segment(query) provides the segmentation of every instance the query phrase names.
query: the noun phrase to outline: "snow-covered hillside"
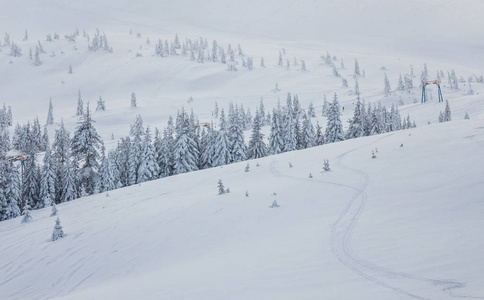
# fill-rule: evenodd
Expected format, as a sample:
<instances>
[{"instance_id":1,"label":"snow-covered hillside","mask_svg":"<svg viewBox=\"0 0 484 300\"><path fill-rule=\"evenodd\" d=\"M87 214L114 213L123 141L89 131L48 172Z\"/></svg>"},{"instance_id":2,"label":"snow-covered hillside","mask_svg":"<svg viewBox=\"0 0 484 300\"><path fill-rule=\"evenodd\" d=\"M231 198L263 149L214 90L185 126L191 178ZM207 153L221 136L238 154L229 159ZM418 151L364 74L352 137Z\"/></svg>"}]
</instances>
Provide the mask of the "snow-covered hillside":
<instances>
[{"instance_id":1,"label":"snow-covered hillside","mask_svg":"<svg viewBox=\"0 0 484 300\"><path fill-rule=\"evenodd\" d=\"M341 119L347 129L356 102L356 84L363 100L389 108L398 105L402 117L410 116L417 128L364 137L159 179L63 203L57 206L65 238L51 242L55 221L47 208L32 211L33 221L21 224L21 217L0 222L0 299L453 299L484 299L483 227L484 199L484 104L482 76L484 67L483 3L476 0L454 1L274 1L148 1L60 1L0 1L0 35L0 100L12 109L14 124L32 122L37 115L44 125L52 98L54 123L47 126L51 143L62 119L72 136L80 118L75 116L79 91L85 104L89 101L96 128L108 150L115 148L121 138L128 135L137 115L141 115L145 124L162 130L179 109L193 110L201 122L212 122L218 128L220 120L213 114L215 103L226 110L231 102L256 112L262 98L267 112L286 100L287 94L298 95L303 110L313 103L318 123L326 128L326 118L320 115L325 96L330 102L335 92L343 109ZM439 113L446 105L437 101L437 86L428 86L428 103L421 104L421 74L428 68L427 80L441 79L443 97L450 102L452 122L438 123ZM210 55L214 42L227 52L227 61L200 61L199 53L184 53L182 48L167 50L177 37L184 44L208 42L201 55ZM89 52L94 39L107 37L107 48ZM398 89L400 75L413 81L413 88ZM100 96L104 99L107 111L93 111ZM218 180L231 189L229 194L218 195ZM459 87L452 89L449 77L454 71ZM391 91L384 93L384 76L388 76ZM130 107L131 93L136 93L137 108ZM323 160L329 160L331 171L323 172ZM160 39L167 55L157 55ZM356 60L364 75L354 76ZM13 44L21 50L21 56L12 55ZM233 62L228 58L229 49L235 49ZM261 128L268 139L270 127ZM40 45L45 52L34 56ZM9 154L24 154L14 148ZM245 67L251 58L254 68ZM270 207L275 199L280 207Z\"/></svg>"}]
</instances>

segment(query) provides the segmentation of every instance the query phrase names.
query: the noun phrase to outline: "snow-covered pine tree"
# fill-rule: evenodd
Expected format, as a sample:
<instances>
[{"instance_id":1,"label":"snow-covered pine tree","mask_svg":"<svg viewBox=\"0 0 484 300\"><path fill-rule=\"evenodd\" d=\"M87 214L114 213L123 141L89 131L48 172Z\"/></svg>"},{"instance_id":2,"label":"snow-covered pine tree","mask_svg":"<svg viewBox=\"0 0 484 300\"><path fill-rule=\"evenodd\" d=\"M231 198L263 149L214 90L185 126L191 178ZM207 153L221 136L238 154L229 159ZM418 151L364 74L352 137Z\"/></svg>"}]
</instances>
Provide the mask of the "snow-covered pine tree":
<instances>
[{"instance_id":1,"label":"snow-covered pine tree","mask_svg":"<svg viewBox=\"0 0 484 300\"><path fill-rule=\"evenodd\" d=\"M316 127L316 135L315 142L316 146L319 146L325 144L324 135L322 131L322 127L319 125L319 121L318 120Z\"/></svg>"},{"instance_id":2,"label":"snow-covered pine tree","mask_svg":"<svg viewBox=\"0 0 484 300\"><path fill-rule=\"evenodd\" d=\"M0 220L12 219L18 217L20 214L20 210L19 206L21 201L21 193L20 178L18 168L11 162L4 161L5 171L1 170L0 171L5 174L4 179L0 181L0 186L2 181L4 182L4 187L0 187L1 191L0 190L0 194L3 193L5 198L5 205L2 204L0 208L3 211L0 214Z\"/></svg>"},{"instance_id":3,"label":"snow-covered pine tree","mask_svg":"<svg viewBox=\"0 0 484 300\"><path fill-rule=\"evenodd\" d=\"M224 109L222 109L220 115L220 122L219 126L220 128L218 132L216 137L214 158L213 159L213 166L221 166L230 163L232 160L230 145L231 143L229 139L229 134L227 129L227 125L224 112Z\"/></svg>"},{"instance_id":4,"label":"snow-covered pine tree","mask_svg":"<svg viewBox=\"0 0 484 300\"><path fill-rule=\"evenodd\" d=\"M358 61L355 57L355 61L354 76L355 78L361 76L360 70L359 66Z\"/></svg>"},{"instance_id":5,"label":"snow-covered pine tree","mask_svg":"<svg viewBox=\"0 0 484 300\"><path fill-rule=\"evenodd\" d=\"M364 111L362 111L362 108L360 100L359 95L358 95L354 110L353 118L349 120L349 126L347 131L346 132L346 139L349 139L361 137L365 136L364 119Z\"/></svg>"},{"instance_id":6,"label":"snow-covered pine tree","mask_svg":"<svg viewBox=\"0 0 484 300\"><path fill-rule=\"evenodd\" d=\"M284 147L283 152L294 151L292 150L297 150L297 129L295 125L297 121L293 120L292 104L288 104L283 111L283 116L282 120L283 124L283 133Z\"/></svg>"},{"instance_id":7,"label":"snow-covered pine tree","mask_svg":"<svg viewBox=\"0 0 484 300\"><path fill-rule=\"evenodd\" d=\"M273 110L270 135L269 140L269 154L271 155L278 154L282 152L283 152L284 146L283 132L281 131L282 127L281 121L280 110L273 109Z\"/></svg>"},{"instance_id":8,"label":"snow-covered pine tree","mask_svg":"<svg viewBox=\"0 0 484 300\"><path fill-rule=\"evenodd\" d=\"M312 124L310 116L309 118L304 112L303 117L302 127L301 134L301 147L304 148L308 148L312 147L316 145L316 141L314 127Z\"/></svg>"},{"instance_id":9,"label":"snow-covered pine tree","mask_svg":"<svg viewBox=\"0 0 484 300\"><path fill-rule=\"evenodd\" d=\"M327 103L326 95L324 95L322 110L322 115L323 117L327 117L328 116L329 106L328 101Z\"/></svg>"},{"instance_id":10,"label":"snow-covered pine tree","mask_svg":"<svg viewBox=\"0 0 484 300\"><path fill-rule=\"evenodd\" d=\"M81 97L81 92L79 89L78 94L77 109L76 116L82 116L84 113L83 105L83 101Z\"/></svg>"},{"instance_id":11,"label":"snow-covered pine tree","mask_svg":"<svg viewBox=\"0 0 484 300\"><path fill-rule=\"evenodd\" d=\"M52 241L56 241L57 240L64 237L64 233L60 224L60 220L58 217L56 220L56 225L54 226L54 230L52 234Z\"/></svg>"},{"instance_id":12,"label":"snow-covered pine tree","mask_svg":"<svg viewBox=\"0 0 484 300\"><path fill-rule=\"evenodd\" d=\"M467 112L466 111L464 119L469 120L467 119L471 119L470 118Z\"/></svg>"},{"instance_id":13,"label":"snow-covered pine tree","mask_svg":"<svg viewBox=\"0 0 484 300\"><path fill-rule=\"evenodd\" d=\"M261 133L261 120L264 116L261 115L258 110L254 119L251 137L249 143L247 157L253 159L267 156L267 147L264 141L264 134Z\"/></svg>"},{"instance_id":14,"label":"snow-covered pine tree","mask_svg":"<svg viewBox=\"0 0 484 300\"><path fill-rule=\"evenodd\" d=\"M43 203L43 207L51 206L54 202L56 197L55 184L55 177L56 179L54 165L51 154L50 146L48 146L44 156L41 176L40 185L40 198Z\"/></svg>"},{"instance_id":15,"label":"snow-covered pine tree","mask_svg":"<svg viewBox=\"0 0 484 300\"><path fill-rule=\"evenodd\" d=\"M391 90L390 83L388 79L386 72L384 75L384 91L385 95L389 95Z\"/></svg>"},{"instance_id":16,"label":"snow-covered pine tree","mask_svg":"<svg viewBox=\"0 0 484 300\"><path fill-rule=\"evenodd\" d=\"M21 223L26 223L31 221L32 220L32 216L30 214L30 210L31 208L29 204L25 204L22 214L23 216Z\"/></svg>"},{"instance_id":17,"label":"snow-covered pine tree","mask_svg":"<svg viewBox=\"0 0 484 300\"><path fill-rule=\"evenodd\" d=\"M243 129L243 125L240 118L239 108L236 106L233 116L230 121L229 127L230 143L230 148L232 160L234 162L239 162L247 160L246 153L245 139Z\"/></svg>"},{"instance_id":18,"label":"snow-covered pine tree","mask_svg":"<svg viewBox=\"0 0 484 300\"><path fill-rule=\"evenodd\" d=\"M403 81L402 76L400 73L398 84L397 90L402 91L406 88L405 87Z\"/></svg>"},{"instance_id":19,"label":"snow-covered pine tree","mask_svg":"<svg viewBox=\"0 0 484 300\"><path fill-rule=\"evenodd\" d=\"M283 63L282 54L280 50L279 53L278 66L283 66Z\"/></svg>"},{"instance_id":20,"label":"snow-covered pine tree","mask_svg":"<svg viewBox=\"0 0 484 300\"><path fill-rule=\"evenodd\" d=\"M50 213L51 218L53 216L57 216L58 210L56 205L55 202L52 204L51 215Z\"/></svg>"},{"instance_id":21,"label":"snow-covered pine tree","mask_svg":"<svg viewBox=\"0 0 484 300\"><path fill-rule=\"evenodd\" d=\"M306 71L307 69L306 68L305 61L303 60L301 60L301 71Z\"/></svg>"},{"instance_id":22,"label":"snow-covered pine tree","mask_svg":"<svg viewBox=\"0 0 484 300\"><path fill-rule=\"evenodd\" d=\"M328 120L326 129L325 134L325 139L326 143L331 143L340 141L344 140L344 134L342 124L340 118L340 108L336 93L335 92L333 101L330 105L328 115Z\"/></svg>"},{"instance_id":23,"label":"snow-covered pine tree","mask_svg":"<svg viewBox=\"0 0 484 300\"><path fill-rule=\"evenodd\" d=\"M226 193L225 188L222 181L219 178L218 185L218 193L219 195L224 194Z\"/></svg>"},{"instance_id":24,"label":"snow-covered pine tree","mask_svg":"<svg viewBox=\"0 0 484 300\"><path fill-rule=\"evenodd\" d=\"M182 112L178 114L176 123L177 133L176 140L173 151L174 155L173 160L174 163L173 174L179 174L188 172L198 170L199 153L198 146L194 139L193 139L191 130L193 126L190 121L186 112L182 108Z\"/></svg>"},{"instance_id":25,"label":"snow-covered pine tree","mask_svg":"<svg viewBox=\"0 0 484 300\"><path fill-rule=\"evenodd\" d=\"M49 103L48 114L46 124L47 125L52 125L54 123L53 112L52 100L51 97Z\"/></svg>"},{"instance_id":26,"label":"snow-covered pine tree","mask_svg":"<svg viewBox=\"0 0 484 300\"><path fill-rule=\"evenodd\" d=\"M446 105L443 116L443 122L451 121L452 120L450 107L449 104L448 100L446 100Z\"/></svg>"},{"instance_id":27,"label":"snow-covered pine tree","mask_svg":"<svg viewBox=\"0 0 484 300\"><path fill-rule=\"evenodd\" d=\"M134 124L130 126L130 135L134 137L137 136L139 137L143 135L145 130L143 126L143 122L142 118L140 114L139 113L136 117L136 119Z\"/></svg>"},{"instance_id":28,"label":"snow-covered pine tree","mask_svg":"<svg viewBox=\"0 0 484 300\"><path fill-rule=\"evenodd\" d=\"M22 198L24 202L34 208L38 208L42 207L43 203L41 203L40 194L40 176L36 161L35 155L33 152L28 154L28 158L25 164L24 175L22 187Z\"/></svg>"},{"instance_id":29,"label":"snow-covered pine tree","mask_svg":"<svg viewBox=\"0 0 484 300\"><path fill-rule=\"evenodd\" d=\"M202 136L202 138L201 145L202 143L201 167L204 169L213 167L214 165L215 148L217 132L213 129L213 126L210 126L207 131L205 135Z\"/></svg>"},{"instance_id":30,"label":"snow-covered pine tree","mask_svg":"<svg viewBox=\"0 0 484 300\"><path fill-rule=\"evenodd\" d=\"M145 133L144 138L142 145L141 161L140 166L138 170L138 183L139 183L155 179L158 177L159 171L159 166L156 161L155 156L155 150L151 140L150 128L148 126Z\"/></svg>"},{"instance_id":31,"label":"snow-covered pine tree","mask_svg":"<svg viewBox=\"0 0 484 300\"><path fill-rule=\"evenodd\" d=\"M92 120L89 109L89 104L88 102L84 120L80 122L75 131L71 142L72 148L72 156L76 156L77 160L83 162L78 175L80 187L85 189L86 193L89 195L96 193L96 184L98 181L98 172L99 166L98 162L99 156L98 149L100 145L100 138L93 124L94 120Z\"/></svg>"},{"instance_id":32,"label":"snow-covered pine tree","mask_svg":"<svg viewBox=\"0 0 484 300\"><path fill-rule=\"evenodd\" d=\"M105 111L105 102L100 95L98 102L97 100L97 104L96 111Z\"/></svg>"},{"instance_id":33,"label":"snow-covered pine tree","mask_svg":"<svg viewBox=\"0 0 484 300\"><path fill-rule=\"evenodd\" d=\"M134 92L132 92L131 97L131 108L136 108L137 106L137 101L136 96Z\"/></svg>"}]
</instances>

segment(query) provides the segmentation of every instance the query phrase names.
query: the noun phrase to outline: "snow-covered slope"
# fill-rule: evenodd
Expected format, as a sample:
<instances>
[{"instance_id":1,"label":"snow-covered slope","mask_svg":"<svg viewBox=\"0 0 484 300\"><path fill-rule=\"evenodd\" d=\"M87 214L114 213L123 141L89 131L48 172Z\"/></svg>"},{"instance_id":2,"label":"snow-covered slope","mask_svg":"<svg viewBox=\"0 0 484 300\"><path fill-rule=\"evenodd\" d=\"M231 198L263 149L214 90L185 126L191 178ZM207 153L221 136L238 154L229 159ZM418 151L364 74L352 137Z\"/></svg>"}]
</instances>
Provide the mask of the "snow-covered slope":
<instances>
[{"instance_id":1,"label":"snow-covered slope","mask_svg":"<svg viewBox=\"0 0 484 300\"><path fill-rule=\"evenodd\" d=\"M100 95L106 102L107 111L94 113L95 127L111 149L127 133L137 114L141 114L146 125L164 127L169 116L182 107L193 109L203 123L211 121L215 102L226 109L229 102L241 103L254 112L262 96L267 110L284 101L288 92L298 95L304 109L312 102L318 111L319 124L325 125L325 119L319 116L324 95L331 99L335 92L345 109L341 120L350 119L355 99L353 73L355 57L366 74L358 79L362 99L374 103L381 101L387 108L401 100L400 112L418 123L414 129L342 142L250 161L250 172L244 172L247 162L174 176L73 201L57 206L66 237L53 243L49 240L55 223L48 209L33 211L33 222L22 225L18 218L0 223L0 299L432 299L473 298L484 299L483 226L484 173L483 168L484 127L483 84L472 82L475 95L468 95L468 82L459 82L460 90L450 89L445 79L441 90L452 107L453 122L437 124L438 115L445 105L436 101L436 87L429 87L434 96L429 103L420 104L419 78L425 62L432 80L438 70L454 71L466 80L473 75L481 76L484 67L483 4L479 1L308 1L147 1L59 1L0 1L0 33L7 32L24 54L20 57L9 57L10 47L0 47L0 102L12 107L14 122L24 123L38 115L43 124L51 96L56 124L48 127L51 138L62 117L72 134L78 120L74 115L79 90L92 109ZM242 67L242 57L236 56L238 72L229 72L225 63L197 63L182 55L162 57L154 56L157 39L172 41L176 33L183 40L206 38L210 47L213 40L225 47L241 45L246 57L254 57L254 71ZM383 79L386 72L395 91L400 74L410 73L410 65L415 70L414 90L383 95ZM87 35L92 39L97 28L105 33L113 52L88 52ZM34 50L39 40L45 49L40 66L34 66L29 57L29 48ZM342 88L342 81L321 58L329 52L349 88ZM217 183L220 178L231 193L217 196ZM321 174L323 159L329 159L332 171ZM138 108L130 109L131 92L138 96ZM75 43L63 38L79 29ZM47 42L46 35L58 33L61 39ZM284 59L284 67L277 65L280 50ZM308 71L301 71L300 60L304 60ZM275 199L281 207L268 208ZM259 67L262 56L266 67ZM467 111L471 120L463 120ZM71 64L74 74L67 74ZM23 40L27 28L28 40Z\"/></svg>"},{"instance_id":2,"label":"snow-covered slope","mask_svg":"<svg viewBox=\"0 0 484 300\"><path fill-rule=\"evenodd\" d=\"M110 192L59 205L59 213L66 237L53 243L49 239L55 221L46 209L32 212L34 222L22 224L16 219L0 223L1 243L0 291L3 297L15 299L62 297L69 299L193 299L356 299L446 299L463 296L484 296L484 266L482 262L483 192L482 148L484 144L484 128L482 121L463 120L421 128L343 142L251 161L249 172L245 172L245 163L180 175ZM216 195L218 178L230 189L230 194ZM332 170L321 174L323 159L329 159ZM276 199L280 208L268 208ZM376 149L378 158L371 159L371 151Z\"/></svg>"}]
</instances>

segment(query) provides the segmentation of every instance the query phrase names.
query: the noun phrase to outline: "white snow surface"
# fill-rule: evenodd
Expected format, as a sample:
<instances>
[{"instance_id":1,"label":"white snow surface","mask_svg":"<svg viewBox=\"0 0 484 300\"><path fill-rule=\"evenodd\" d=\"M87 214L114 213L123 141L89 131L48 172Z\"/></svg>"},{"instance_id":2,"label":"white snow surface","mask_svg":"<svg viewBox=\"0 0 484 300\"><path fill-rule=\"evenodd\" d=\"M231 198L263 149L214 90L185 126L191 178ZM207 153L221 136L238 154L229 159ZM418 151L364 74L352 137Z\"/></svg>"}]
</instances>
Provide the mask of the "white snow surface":
<instances>
[{"instance_id":1,"label":"white snow surface","mask_svg":"<svg viewBox=\"0 0 484 300\"><path fill-rule=\"evenodd\" d=\"M53 102L55 124L48 127L51 141L62 117L72 135L78 119L74 117L79 89L93 110L100 95L106 102L106 112L93 112L96 128L110 149L116 145L117 139L128 134L137 114L141 114L145 125L162 128L181 106L196 113L202 122L210 122L215 101L226 110L228 102L242 103L254 113L262 96L267 111L286 98L287 92L298 95L304 109L313 101L321 124L325 127L325 118L319 117L324 94L331 100L335 91L344 109L342 120L350 119L355 98L353 72L355 57L367 76L358 79L361 95L368 103L380 101L388 108L402 97L401 115L416 121L418 128L340 142L250 161L250 172L244 172L246 162L169 177L61 204L57 206L65 237L52 243L50 239L56 221L48 209L32 211L33 222L20 224L20 218L0 222L0 299L484 299L484 161L484 84L473 82L474 95L467 95L468 84L459 82L459 90L451 90L443 80L442 92L451 105L453 121L438 124L438 114L446 105L437 102L436 87L429 87L433 94L428 104L420 104L419 77L425 62L432 80L438 70L455 70L459 77L480 76L484 67L483 2L475 0L455 1L254 1L125 1L0 0L0 28L22 49L23 57L9 57L10 48L0 46L0 102L12 107L14 122L24 123L38 116L45 123L50 96ZM154 57L157 39L172 41L177 32L181 40L207 38L210 50L213 39L223 46L240 44L247 57L254 57L254 71L244 69L237 55L239 72L229 72L221 62L199 64L184 56ZM410 64L415 68L414 90L383 95L385 71L394 90L400 74L410 73ZM84 29L92 38L96 28L105 33L114 53L88 52ZM320 58L328 52L337 57L336 67L343 58L346 68L339 71L350 85L346 90ZM34 66L27 55L40 40L45 50L41 66ZM220 178L231 193L218 196L217 183ZM74 43L63 38L78 28L81 34ZM306 62L307 72L293 65L293 57ZM129 108L132 91L138 96L138 109ZM47 34L57 32L61 38L52 42L44 41ZM280 49L284 48L284 67L276 66ZM322 173L323 160L330 160L331 171ZM266 68L259 67L260 57L265 58ZM275 199L281 207L269 208ZM26 28L30 38L22 42ZM285 65L286 58L292 63L288 71ZM74 74L66 73L71 63ZM277 82L281 91L272 92ZM471 120L463 120L467 111Z\"/></svg>"}]
</instances>

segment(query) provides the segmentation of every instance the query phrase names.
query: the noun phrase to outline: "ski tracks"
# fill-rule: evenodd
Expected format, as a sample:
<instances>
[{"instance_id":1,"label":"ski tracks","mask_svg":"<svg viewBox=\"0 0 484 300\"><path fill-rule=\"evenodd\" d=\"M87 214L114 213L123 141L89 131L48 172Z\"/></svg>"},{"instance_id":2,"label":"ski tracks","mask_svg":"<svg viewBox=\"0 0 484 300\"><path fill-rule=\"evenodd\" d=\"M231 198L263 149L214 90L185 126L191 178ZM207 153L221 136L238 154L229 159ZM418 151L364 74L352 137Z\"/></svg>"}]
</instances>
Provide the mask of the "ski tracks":
<instances>
[{"instance_id":1,"label":"ski tracks","mask_svg":"<svg viewBox=\"0 0 484 300\"><path fill-rule=\"evenodd\" d=\"M357 256L351 247L351 240L352 232L358 221L359 216L363 213L367 199L365 190L369 182L369 175L362 170L351 168L343 164L342 160L349 154L360 149L368 147L394 134L389 134L373 142L346 152L337 157L336 164L340 169L347 170L359 176L362 180L361 185L355 187L339 183L317 180L316 182L323 183L334 185L354 190L354 194L332 227L331 240L331 247L333 252L339 261L349 269L364 278L401 295L407 296L412 299L428 300L433 299L438 295L438 299L484 299L484 298L468 295L461 295L453 292L454 289L463 288L466 284L450 280L442 280L416 276L400 272L388 270L382 267L380 267ZM275 168L276 159L273 159L270 167L273 174L279 177L287 177L298 180L315 182L315 180L295 177L283 174Z\"/></svg>"}]
</instances>

